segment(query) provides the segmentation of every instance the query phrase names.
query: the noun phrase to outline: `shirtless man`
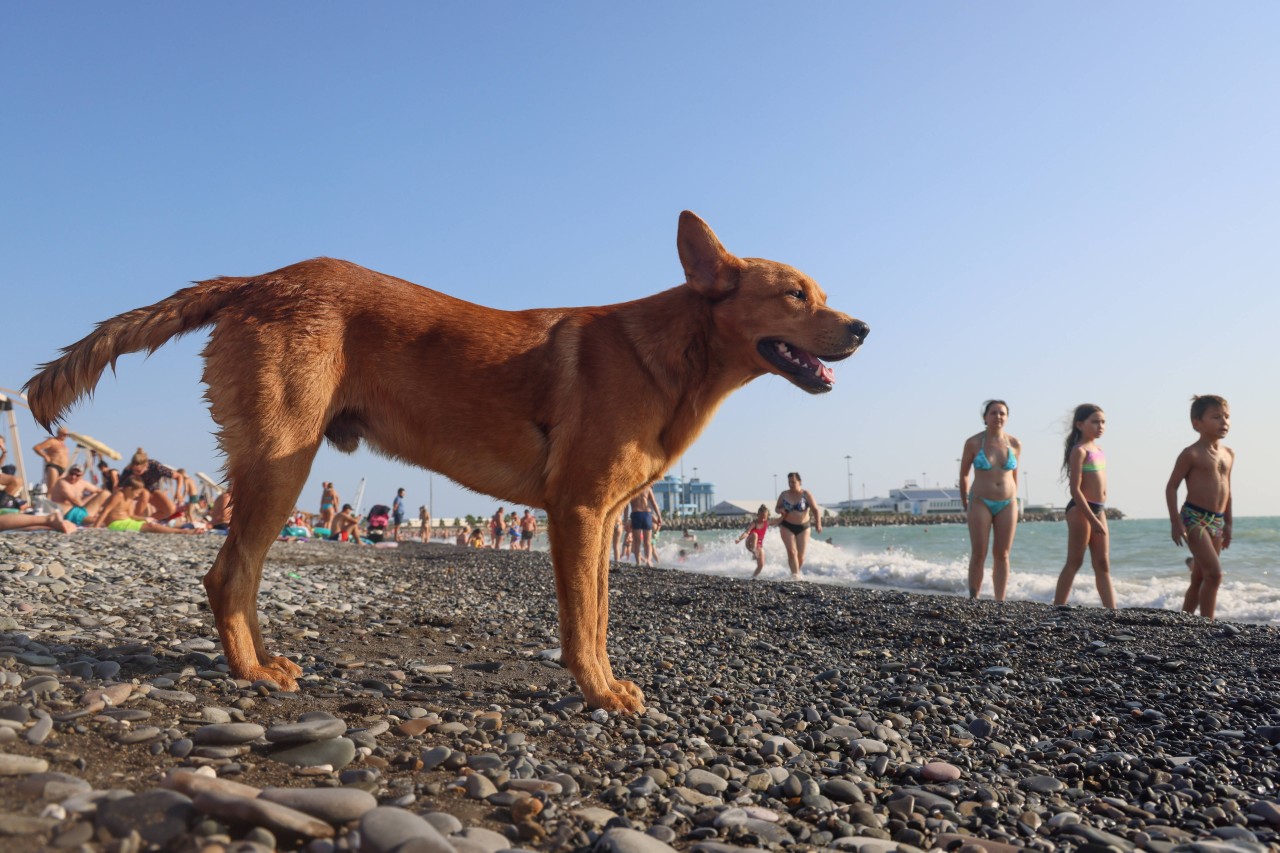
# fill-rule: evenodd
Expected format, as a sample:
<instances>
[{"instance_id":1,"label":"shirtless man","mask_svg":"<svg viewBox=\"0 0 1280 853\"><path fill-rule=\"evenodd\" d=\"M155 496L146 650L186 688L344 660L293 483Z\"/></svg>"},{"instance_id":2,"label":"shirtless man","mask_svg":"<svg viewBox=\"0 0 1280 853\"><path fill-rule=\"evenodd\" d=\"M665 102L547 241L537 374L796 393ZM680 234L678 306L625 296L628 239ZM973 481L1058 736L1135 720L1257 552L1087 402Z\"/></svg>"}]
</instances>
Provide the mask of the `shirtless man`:
<instances>
[{"instance_id":1,"label":"shirtless man","mask_svg":"<svg viewBox=\"0 0 1280 853\"><path fill-rule=\"evenodd\" d=\"M215 530L228 530L232 516L232 499L230 490L225 490L215 499L210 512L210 520L211 528Z\"/></svg>"},{"instance_id":2,"label":"shirtless man","mask_svg":"<svg viewBox=\"0 0 1280 853\"><path fill-rule=\"evenodd\" d=\"M353 544L361 544L359 533L359 517L355 515L351 504L344 504L341 510L333 519L330 540L339 540L342 534L346 533Z\"/></svg>"},{"instance_id":3,"label":"shirtless man","mask_svg":"<svg viewBox=\"0 0 1280 853\"><path fill-rule=\"evenodd\" d=\"M35 446L33 450L44 462L43 481L46 488L46 494L52 496L54 485L66 472L69 464L70 454L65 442L68 433L65 427L60 427L55 435L49 437Z\"/></svg>"},{"instance_id":4,"label":"shirtless man","mask_svg":"<svg viewBox=\"0 0 1280 853\"><path fill-rule=\"evenodd\" d=\"M82 470L77 466L72 466L61 479L56 480L49 494L49 499L58 505L62 512L64 518L79 526L87 526L93 522L109 497L108 493L84 479Z\"/></svg>"},{"instance_id":5,"label":"shirtless man","mask_svg":"<svg viewBox=\"0 0 1280 853\"><path fill-rule=\"evenodd\" d=\"M633 547L637 565L640 565L643 559L645 565L654 566L652 535L656 525L660 526L662 522L656 498L651 486L646 486L630 503L631 528L633 533Z\"/></svg>"},{"instance_id":6,"label":"shirtless man","mask_svg":"<svg viewBox=\"0 0 1280 853\"><path fill-rule=\"evenodd\" d=\"M538 527L537 520L530 510L526 509L523 516L520 520L520 545L521 549L527 551L531 550L532 542L537 533Z\"/></svg>"},{"instance_id":7,"label":"shirtless man","mask_svg":"<svg viewBox=\"0 0 1280 853\"><path fill-rule=\"evenodd\" d=\"M23 491L21 479L16 476L16 466L9 464L5 464L0 469L0 509L18 509L26 502L19 498Z\"/></svg>"},{"instance_id":8,"label":"shirtless man","mask_svg":"<svg viewBox=\"0 0 1280 853\"><path fill-rule=\"evenodd\" d=\"M105 527L111 530L148 533L181 534L195 534L204 533L204 529L189 529L175 528L160 524L141 514L149 508L149 493L139 478L130 476L125 478L118 490L111 494L93 525L96 529Z\"/></svg>"},{"instance_id":9,"label":"shirtless man","mask_svg":"<svg viewBox=\"0 0 1280 853\"><path fill-rule=\"evenodd\" d=\"M490 523L490 527L492 542L492 547L496 550L500 549L506 529L505 507L499 507L492 518Z\"/></svg>"}]
</instances>

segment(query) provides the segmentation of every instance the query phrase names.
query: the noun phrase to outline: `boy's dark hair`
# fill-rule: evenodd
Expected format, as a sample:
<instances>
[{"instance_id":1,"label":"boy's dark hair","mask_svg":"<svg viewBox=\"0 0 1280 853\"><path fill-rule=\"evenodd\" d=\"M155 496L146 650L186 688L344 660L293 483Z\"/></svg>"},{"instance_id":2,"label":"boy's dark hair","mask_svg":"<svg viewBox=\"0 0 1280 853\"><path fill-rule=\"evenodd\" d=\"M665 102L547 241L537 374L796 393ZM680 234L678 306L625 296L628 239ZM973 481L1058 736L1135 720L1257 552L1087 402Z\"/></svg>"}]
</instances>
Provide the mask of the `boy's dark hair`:
<instances>
[{"instance_id":1,"label":"boy's dark hair","mask_svg":"<svg viewBox=\"0 0 1280 853\"><path fill-rule=\"evenodd\" d=\"M1201 420L1210 408L1217 407L1224 409L1229 407L1228 403L1223 397L1216 395L1197 395L1192 397L1192 402L1190 412L1190 416L1192 420Z\"/></svg>"}]
</instances>

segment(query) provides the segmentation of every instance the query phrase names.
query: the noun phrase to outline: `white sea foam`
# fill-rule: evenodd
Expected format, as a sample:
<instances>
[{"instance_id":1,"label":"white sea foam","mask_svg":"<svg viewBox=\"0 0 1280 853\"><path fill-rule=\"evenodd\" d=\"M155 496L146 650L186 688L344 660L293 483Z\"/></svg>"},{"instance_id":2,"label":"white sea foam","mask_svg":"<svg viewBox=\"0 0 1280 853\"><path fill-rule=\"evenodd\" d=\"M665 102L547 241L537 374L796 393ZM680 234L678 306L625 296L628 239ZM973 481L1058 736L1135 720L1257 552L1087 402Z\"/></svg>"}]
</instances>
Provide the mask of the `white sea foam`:
<instances>
[{"instance_id":1,"label":"white sea foam","mask_svg":"<svg viewBox=\"0 0 1280 853\"><path fill-rule=\"evenodd\" d=\"M905 548L872 551L815 540L808 544L803 575L808 582L899 589L924 593L967 595L968 559L962 555L950 560L919 558ZM677 537L659 543L658 555L661 566L697 573L749 579L755 568L754 560L744 547L721 534L705 533L700 549L682 548ZM1227 579L1220 589L1216 617L1232 621L1280 624L1280 588L1261 582ZM1145 572L1136 577L1117 575L1113 580L1119 606L1179 610L1189 581L1186 573L1166 570ZM1053 601L1059 564L1041 565L1033 570L1016 567L1009 580L1008 599L1047 602ZM766 567L760 579L766 581L789 580L789 571L781 539L771 535L765 542ZM1087 606L1100 606L1092 572L1087 563L1077 575L1069 603ZM992 596L989 559L982 592L983 598Z\"/></svg>"}]
</instances>

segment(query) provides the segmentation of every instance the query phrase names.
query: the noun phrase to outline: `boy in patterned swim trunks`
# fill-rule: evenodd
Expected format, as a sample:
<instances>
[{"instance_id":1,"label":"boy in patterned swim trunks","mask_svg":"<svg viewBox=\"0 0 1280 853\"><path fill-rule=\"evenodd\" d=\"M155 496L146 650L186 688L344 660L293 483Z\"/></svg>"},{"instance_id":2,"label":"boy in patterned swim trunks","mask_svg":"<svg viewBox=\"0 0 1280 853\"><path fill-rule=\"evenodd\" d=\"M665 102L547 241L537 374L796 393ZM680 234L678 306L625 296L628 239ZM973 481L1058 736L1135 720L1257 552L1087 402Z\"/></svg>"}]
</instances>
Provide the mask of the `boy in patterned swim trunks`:
<instances>
[{"instance_id":1,"label":"boy in patterned swim trunks","mask_svg":"<svg viewBox=\"0 0 1280 853\"><path fill-rule=\"evenodd\" d=\"M1175 544L1181 546L1185 540L1192 555L1190 587L1184 600L1184 610L1193 614L1198 607L1202 616L1214 619L1217 593L1223 577L1219 557L1222 550L1229 547L1232 534L1232 508L1230 481L1234 463L1234 452L1220 443L1230 429L1230 413L1227 401L1218 395L1194 396L1191 408L1191 424L1200 437L1196 442L1182 451L1176 462L1166 489L1166 497L1171 523L1171 535ZM1187 490L1186 498L1180 509L1177 508L1177 492L1185 479Z\"/></svg>"}]
</instances>

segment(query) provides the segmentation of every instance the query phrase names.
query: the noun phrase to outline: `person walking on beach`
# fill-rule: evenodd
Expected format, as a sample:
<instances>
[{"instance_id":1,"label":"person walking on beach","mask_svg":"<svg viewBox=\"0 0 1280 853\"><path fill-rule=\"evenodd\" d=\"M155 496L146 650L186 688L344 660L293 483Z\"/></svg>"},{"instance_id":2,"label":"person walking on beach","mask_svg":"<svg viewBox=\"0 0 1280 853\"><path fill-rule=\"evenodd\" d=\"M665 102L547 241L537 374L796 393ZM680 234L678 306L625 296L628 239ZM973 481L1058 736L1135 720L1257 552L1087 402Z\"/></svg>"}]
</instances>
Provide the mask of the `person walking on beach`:
<instances>
[{"instance_id":1,"label":"person walking on beach","mask_svg":"<svg viewBox=\"0 0 1280 853\"><path fill-rule=\"evenodd\" d=\"M822 510L809 492L803 488L801 476L795 471L787 474L788 488L779 494L775 510L781 517L779 524L780 533L787 555L792 579L798 579L803 569L811 519L816 533L822 533Z\"/></svg>"},{"instance_id":2,"label":"person walking on beach","mask_svg":"<svg viewBox=\"0 0 1280 853\"><path fill-rule=\"evenodd\" d=\"M1171 524L1171 538L1178 547L1185 541L1193 557L1191 586L1184 600L1184 610L1194 613L1197 605L1203 617L1214 619L1217 593L1223 578L1219 554L1231 544L1232 526L1231 477L1234 465L1234 452L1221 443L1230 429L1230 413L1227 401L1216 394L1193 397L1190 413L1192 427L1200 438L1181 452L1176 461L1166 489L1166 498ZM1186 498L1180 509L1177 508L1177 493L1184 480L1186 484Z\"/></svg>"},{"instance_id":3,"label":"person walking on beach","mask_svg":"<svg viewBox=\"0 0 1280 853\"><path fill-rule=\"evenodd\" d=\"M735 544L746 538L746 548L754 557L756 561L756 569L751 578L756 578L764 568L764 551L763 542L770 524L770 514L766 504L761 504L751 525L735 540Z\"/></svg>"},{"instance_id":4,"label":"person walking on beach","mask_svg":"<svg viewBox=\"0 0 1280 853\"><path fill-rule=\"evenodd\" d=\"M1081 404L1074 410L1071 429L1066 439L1062 470L1067 477L1071 497L1066 507L1065 518L1068 529L1068 541L1066 561L1057 582L1054 605L1066 605L1077 572L1082 565L1086 548L1090 554L1097 588L1103 608L1116 610L1116 599L1110 576L1109 551L1109 533L1105 510L1107 491L1106 456L1097 442L1105 430L1106 418L1100 407L1093 404Z\"/></svg>"},{"instance_id":5,"label":"person walking on beach","mask_svg":"<svg viewBox=\"0 0 1280 853\"><path fill-rule=\"evenodd\" d=\"M1002 400L986 400L981 408L985 429L965 441L960 465L959 488L962 504L967 514L971 543L971 555L968 573L969 597L976 600L982 587L988 543L992 539L992 581L995 601L1005 600L1010 569L1010 554L1018 517L1017 495L1018 483L1017 466L1022 444L1003 430L1009 415L1008 405ZM969 468L974 470L973 491L969 490Z\"/></svg>"},{"instance_id":6,"label":"person walking on beach","mask_svg":"<svg viewBox=\"0 0 1280 853\"><path fill-rule=\"evenodd\" d=\"M320 504L320 521L317 526L326 529L331 529L334 519L338 513L339 496L332 482L322 482L322 494Z\"/></svg>"},{"instance_id":7,"label":"person walking on beach","mask_svg":"<svg viewBox=\"0 0 1280 853\"><path fill-rule=\"evenodd\" d=\"M405 516L404 504L405 492L405 488L398 488L397 495L393 498L391 523L392 531L392 540L397 542L400 541L400 529L403 523Z\"/></svg>"},{"instance_id":8,"label":"person walking on beach","mask_svg":"<svg viewBox=\"0 0 1280 853\"><path fill-rule=\"evenodd\" d=\"M655 525L661 525L661 514L651 485L647 485L630 501L630 517L632 533L632 548L634 552L636 565L644 564L651 567L655 564L652 540Z\"/></svg>"},{"instance_id":9,"label":"person walking on beach","mask_svg":"<svg viewBox=\"0 0 1280 853\"><path fill-rule=\"evenodd\" d=\"M520 545L523 551L530 551L534 537L536 536L538 529L537 519L527 507L520 521Z\"/></svg>"},{"instance_id":10,"label":"person walking on beach","mask_svg":"<svg viewBox=\"0 0 1280 853\"><path fill-rule=\"evenodd\" d=\"M420 525L420 538L421 542L425 543L430 541L432 532L431 525L431 518L430 513L427 507L424 505L420 507L419 517Z\"/></svg>"},{"instance_id":11,"label":"person walking on beach","mask_svg":"<svg viewBox=\"0 0 1280 853\"><path fill-rule=\"evenodd\" d=\"M505 507L500 506L490 520L491 547L495 550L500 550L506 528L506 524Z\"/></svg>"},{"instance_id":12,"label":"person walking on beach","mask_svg":"<svg viewBox=\"0 0 1280 853\"><path fill-rule=\"evenodd\" d=\"M70 452L65 443L68 433L65 427L60 427L55 434L42 441L33 447L33 451L43 460L44 464L42 480L45 486L45 495L51 495L56 482L65 475L69 464Z\"/></svg>"}]
</instances>

